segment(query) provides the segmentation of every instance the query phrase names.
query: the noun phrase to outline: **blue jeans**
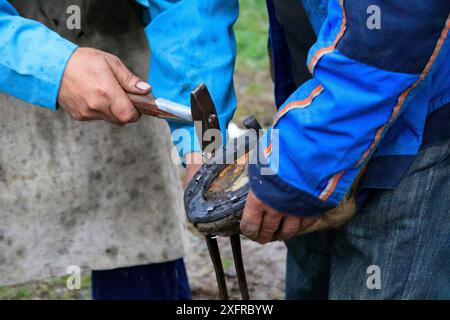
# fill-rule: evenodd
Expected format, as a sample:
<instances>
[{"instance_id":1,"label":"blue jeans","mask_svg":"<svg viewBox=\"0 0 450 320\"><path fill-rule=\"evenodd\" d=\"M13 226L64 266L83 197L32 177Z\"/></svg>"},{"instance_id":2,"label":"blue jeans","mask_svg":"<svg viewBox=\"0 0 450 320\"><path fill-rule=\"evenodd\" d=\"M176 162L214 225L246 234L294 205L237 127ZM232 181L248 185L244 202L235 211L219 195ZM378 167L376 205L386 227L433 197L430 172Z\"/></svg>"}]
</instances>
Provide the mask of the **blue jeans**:
<instances>
[{"instance_id":1,"label":"blue jeans","mask_svg":"<svg viewBox=\"0 0 450 320\"><path fill-rule=\"evenodd\" d=\"M364 208L341 229L337 231L320 232L294 238L286 242L288 249L286 284L286 299L450 299L450 141L443 143L421 150L408 172L394 190L373 190ZM373 265L379 266L379 279L381 285L379 289L367 286L367 281L375 272L367 268Z\"/></svg>"},{"instance_id":2,"label":"blue jeans","mask_svg":"<svg viewBox=\"0 0 450 320\"><path fill-rule=\"evenodd\" d=\"M177 260L163 263L129 267L111 270L97 271L92 271L92 295L94 300L191 300L191 294L183 260L182 258Z\"/></svg>"}]
</instances>

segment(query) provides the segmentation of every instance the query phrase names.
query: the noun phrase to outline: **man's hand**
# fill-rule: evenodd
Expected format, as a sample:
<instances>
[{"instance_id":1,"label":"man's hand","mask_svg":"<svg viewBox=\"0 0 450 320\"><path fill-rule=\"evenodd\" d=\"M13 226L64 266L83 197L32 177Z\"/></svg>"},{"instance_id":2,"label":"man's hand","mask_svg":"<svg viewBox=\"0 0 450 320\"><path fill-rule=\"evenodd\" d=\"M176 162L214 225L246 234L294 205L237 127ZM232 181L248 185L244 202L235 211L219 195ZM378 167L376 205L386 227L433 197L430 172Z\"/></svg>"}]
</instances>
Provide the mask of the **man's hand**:
<instances>
[{"instance_id":1,"label":"man's hand","mask_svg":"<svg viewBox=\"0 0 450 320\"><path fill-rule=\"evenodd\" d=\"M202 154L198 152L194 152L192 153L187 153L186 156L186 171L183 183L184 190L187 186L195 174L200 168L202 166L203 160Z\"/></svg>"},{"instance_id":2,"label":"man's hand","mask_svg":"<svg viewBox=\"0 0 450 320\"><path fill-rule=\"evenodd\" d=\"M281 213L259 200L250 189L247 199L240 226L242 234L255 241L262 244L277 240L286 240L294 236L316 222L317 218L303 218L287 214Z\"/></svg>"},{"instance_id":3,"label":"man's hand","mask_svg":"<svg viewBox=\"0 0 450 320\"><path fill-rule=\"evenodd\" d=\"M95 49L87 48L79 48L74 52L67 65L62 80L58 96L58 103L74 118L81 121L94 120L105 120L115 124L121 125L137 121L141 117L128 97L126 93L147 94L151 91L150 85L142 81L124 66L120 59L113 55Z\"/></svg>"}]
</instances>

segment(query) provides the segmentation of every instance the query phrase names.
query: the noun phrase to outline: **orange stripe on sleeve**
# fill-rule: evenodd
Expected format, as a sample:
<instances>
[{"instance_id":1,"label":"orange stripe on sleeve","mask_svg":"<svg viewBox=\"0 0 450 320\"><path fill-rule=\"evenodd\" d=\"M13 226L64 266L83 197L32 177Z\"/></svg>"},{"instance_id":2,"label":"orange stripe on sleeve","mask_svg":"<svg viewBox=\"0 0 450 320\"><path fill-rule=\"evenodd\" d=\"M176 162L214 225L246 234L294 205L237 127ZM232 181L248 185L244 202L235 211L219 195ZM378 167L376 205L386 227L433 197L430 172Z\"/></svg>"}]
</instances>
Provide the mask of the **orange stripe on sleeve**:
<instances>
[{"instance_id":1,"label":"orange stripe on sleeve","mask_svg":"<svg viewBox=\"0 0 450 320\"><path fill-rule=\"evenodd\" d=\"M344 171L342 171L332 177L328 182L326 187L321 193L319 196L319 197L322 201L326 201L329 197L334 191L340 179L344 173Z\"/></svg>"},{"instance_id":2,"label":"orange stripe on sleeve","mask_svg":"<svg viewBox=\"0 0 450 320\"><path fill-rule=\"evenodd\" d=\"M275 126L278 122L285 114L294 109L304 108L310 105L314 99L316 97L322 93L324 89L321 85L319 85L312 90L308 97L302 100L298 101L294 101L286 105L279 111L275 117L272 125L272 129L270 142L269 146L265 149L264 154L266 157L271 154L272 150L273 135L273 131Z\"/></svg>"},{"instance_id":3,"label":"orange stripe on sleeve","mask_svg":"<svg viewBox=\"0 0 450 320\"><path fill-rule=\"evenodd\" d=\"M347 21L347 19L344 4L344 0L339 0L339 2L342 12L342 20L339 32L335 39L334 38L333 44L327 47L322 48L317 51L311 59L308 65L308 68L311 74L314 74L314 71L315 67L320 59L326 54L330 52L334 51L338 43L344 34L346 29Z\"/></svg>"}]
</instances>

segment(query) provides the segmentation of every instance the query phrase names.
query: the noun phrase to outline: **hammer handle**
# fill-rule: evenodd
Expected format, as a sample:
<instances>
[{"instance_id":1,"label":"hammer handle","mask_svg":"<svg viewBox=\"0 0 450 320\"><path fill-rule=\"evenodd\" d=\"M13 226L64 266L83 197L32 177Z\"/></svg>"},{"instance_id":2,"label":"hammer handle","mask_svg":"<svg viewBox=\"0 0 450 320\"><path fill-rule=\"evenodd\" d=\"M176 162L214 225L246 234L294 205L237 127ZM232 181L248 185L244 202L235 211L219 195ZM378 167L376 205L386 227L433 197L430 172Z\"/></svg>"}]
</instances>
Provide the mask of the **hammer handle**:
<instances>
[{"instance_id":1,"label":"hammer handle","mask_svg":"<svg viewBox=\"0 0 450 320\"><path fill-rule=\"evenodd\" d=\"M162 110L158 108L155 99L151 94L147 95L140 95L128 93L130 99L138 111L142 114L149 115L155 117L168 119L172 119L176 120L178 117L172 114Z\"/></svg>"}]
</instances>

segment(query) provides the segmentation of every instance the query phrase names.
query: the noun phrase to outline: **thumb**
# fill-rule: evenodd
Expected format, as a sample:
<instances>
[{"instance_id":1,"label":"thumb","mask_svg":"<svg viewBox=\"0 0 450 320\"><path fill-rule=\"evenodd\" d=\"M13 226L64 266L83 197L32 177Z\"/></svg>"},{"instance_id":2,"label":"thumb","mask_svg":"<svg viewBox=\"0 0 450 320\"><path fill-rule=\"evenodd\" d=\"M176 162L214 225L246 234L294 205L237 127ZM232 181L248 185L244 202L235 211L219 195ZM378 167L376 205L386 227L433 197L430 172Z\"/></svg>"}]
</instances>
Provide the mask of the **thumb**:
<instances>
[{"instance_id":1,"label":"thumb","mask_svg":"<svg viewBox=\"0 0 450 320\"><path fill-rule=\"evenodd\" d=\"M124 90L129 93L140 94L147 94L151 92L151 86L147 83L143 81L137 76L132 73L123 63L118 57L113 56L109 56L106 61L110 67L116 78L119 83Z\"/></svg>"}]
</instances>

